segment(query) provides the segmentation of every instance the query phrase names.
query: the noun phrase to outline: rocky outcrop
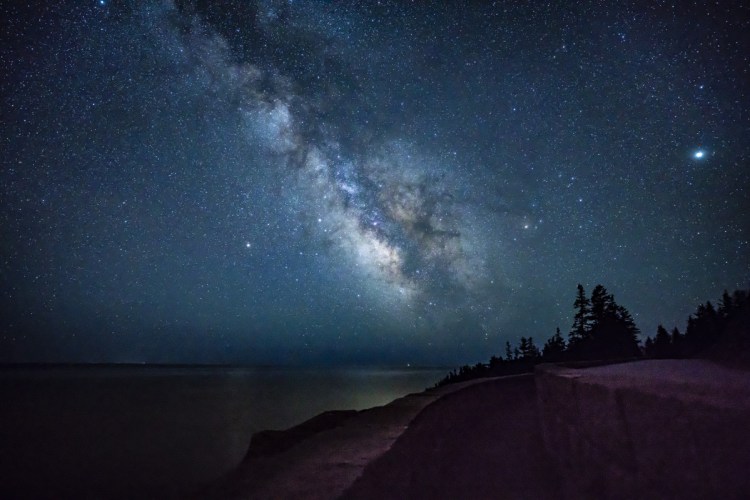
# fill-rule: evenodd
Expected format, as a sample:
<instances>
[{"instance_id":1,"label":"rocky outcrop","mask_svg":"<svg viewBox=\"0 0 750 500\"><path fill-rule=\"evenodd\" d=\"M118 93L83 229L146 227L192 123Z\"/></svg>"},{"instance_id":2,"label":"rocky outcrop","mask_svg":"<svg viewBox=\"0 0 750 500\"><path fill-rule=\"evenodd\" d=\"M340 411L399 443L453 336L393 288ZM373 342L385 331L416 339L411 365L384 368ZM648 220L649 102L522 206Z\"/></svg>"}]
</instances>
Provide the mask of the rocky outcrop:
<instances>
[{"instance_id":1,"label":"rocky outcrop","mask_svg":"<svg viewBox=\"0 0 750 500\"><path fill-rule=\"evenodd\" d=\"M327 412L287 431L267 431L255 435L247 455L238 468L220 481L196 493L195 498L250 498L255 499L276 498L330 499L339 497L361 474L366 465L388 451L414 419L425 407L449 393L483 382L476 380L404 396L384 406L356 412Z\"/></svg>"},{"instance_id":2,"label":"rocky outcrop","mask_svg":"<svg viewBox=\"0 0 750 500\"><path fill-rule=\"evenodd\" d=\"M338 427L359 413L357 410L335 410L322 413L298 425L286 430L267 430L258 432L253 435L246 455L245 460L251 460L255 458L272 456L285 451L317 433Z\"/></svg>"},{"instance_id":3,"label":"rocky outcrop","mask_svg":"<svg viewBox=\"0 0 750 500\"><path fill-rule=\"evenodd\" d=\"M559 477L544 448L537 412L534 375L528 374L490 379L445 396L424 408L387 452L367 465L358 479L341 498L349 500L414 499L534 499L555 500L559 498Z\"/></svg>"},{"instance_id":4,"label":"rocky outcrop","mask_svg":"<svg viewBox=\"0 0 750 500\"><path fill-rule=\"evenodd\" d=\"M723 367L704 360L650 360L623 364L579 369L544 364L537 369L536 378L538 401L545 445L563 478L563 487L566 498L697 498L750 498L750 373Z\"/></svg>"}]
</instances>

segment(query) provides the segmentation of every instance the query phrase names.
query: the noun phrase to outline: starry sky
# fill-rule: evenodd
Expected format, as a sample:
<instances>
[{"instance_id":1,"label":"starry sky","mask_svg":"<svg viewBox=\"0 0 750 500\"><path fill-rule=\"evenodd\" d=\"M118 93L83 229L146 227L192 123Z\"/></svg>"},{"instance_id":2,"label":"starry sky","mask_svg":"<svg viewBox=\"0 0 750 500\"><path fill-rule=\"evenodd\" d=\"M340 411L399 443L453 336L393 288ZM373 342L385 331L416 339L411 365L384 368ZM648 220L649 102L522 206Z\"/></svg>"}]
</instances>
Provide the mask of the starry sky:
<instances>
[{"instance_id":1,"label":"starry sky","mask_svg":"<svg viewBox=\"0 0 750 500\"><path fill-rule=\"evenodd\" d=\"M207 362L282 364L451 364L484 360L527 335L542 343L558 327L569 332L576 284L604 284L632 314L644 334L653 335L658 323L682 328L697 304L750 284L750 42L750 11L736 2L592 1L573 2L239 1L76 1L0 4L1 171L0 176L0 361Z\"/></svg>"}]
</instances>

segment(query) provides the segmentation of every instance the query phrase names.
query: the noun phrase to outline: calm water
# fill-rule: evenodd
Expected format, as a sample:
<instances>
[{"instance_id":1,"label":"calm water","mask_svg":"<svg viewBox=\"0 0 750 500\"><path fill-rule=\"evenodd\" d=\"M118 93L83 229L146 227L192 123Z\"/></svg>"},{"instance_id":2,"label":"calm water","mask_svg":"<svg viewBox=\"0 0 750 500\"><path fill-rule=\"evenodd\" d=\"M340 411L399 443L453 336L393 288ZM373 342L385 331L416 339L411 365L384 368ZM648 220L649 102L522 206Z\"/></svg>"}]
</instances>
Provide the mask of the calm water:
<instances>
[{"instance_id":1,"label":"calm water","mask_svg":"<svg viewBox=\"0 0 750 500\"><path fill-rule=\"evenodd\" d=\"M99 367L0 371L0 472L0 497L74 497L78 498L179 496L222 475L236 465L245 454L251 435L258 430L287 428L329 409L362 409L383 404L408 393L421 391L445 375L446 370L342 369L169 368Z\"/></svg>"}]
</instances>

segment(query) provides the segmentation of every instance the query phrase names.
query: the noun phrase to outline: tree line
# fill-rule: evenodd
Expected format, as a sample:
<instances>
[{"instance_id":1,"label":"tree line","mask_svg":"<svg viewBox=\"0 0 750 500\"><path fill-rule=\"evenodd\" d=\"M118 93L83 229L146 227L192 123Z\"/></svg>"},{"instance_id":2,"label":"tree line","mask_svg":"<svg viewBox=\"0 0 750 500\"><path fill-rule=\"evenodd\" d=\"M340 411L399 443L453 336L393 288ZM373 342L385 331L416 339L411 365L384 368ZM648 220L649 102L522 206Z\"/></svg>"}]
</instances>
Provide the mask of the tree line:
<instances>
[{"instance_id":1,"label":"tree line","mask_svg":"<svg viewBox=\"0 0 750 500\"><path fill-rule=\"evenodd\" d=\"M575 312L572 325L566 340L558 327L555 333L539 348L532 337L521 337L519 344L515 346L506 341L504 356L492 356L489 362L463 366L451 372L435 385L439 386L480 377L499 376L531 372L538 363L590 361L643 358L679 358L709 355L725 359L744 357L750 362L750 295L749 291L737 290L731 295L725 291L716 309L710 302L699 305L697 311L689 316L685 334L680 333L676 326L670 333L660 324L654 338L648 337L642 345L639 338L640 332L628 310L616 302L614 297L601 285L596 286L588 297L582 284L578 284L573 307Z\"/></svg>"},{"instance_id":2,"label":"tree line","mask_svg":"<svg viewBox=\"0 0 750 500\"><path fill-rule=\"evenodd\" d=\"M699 305L695 313L688 317L686 330L683 335L676 326L669 332L661 323L657 328L654 338L647 337L643 347L644 355L651 358L683 358L707 354L714 358L725 359L747 359L750 355L750 291L738 290L731 295L725 290L716 308L710 301Z\"/></svg>"}]
</instances>

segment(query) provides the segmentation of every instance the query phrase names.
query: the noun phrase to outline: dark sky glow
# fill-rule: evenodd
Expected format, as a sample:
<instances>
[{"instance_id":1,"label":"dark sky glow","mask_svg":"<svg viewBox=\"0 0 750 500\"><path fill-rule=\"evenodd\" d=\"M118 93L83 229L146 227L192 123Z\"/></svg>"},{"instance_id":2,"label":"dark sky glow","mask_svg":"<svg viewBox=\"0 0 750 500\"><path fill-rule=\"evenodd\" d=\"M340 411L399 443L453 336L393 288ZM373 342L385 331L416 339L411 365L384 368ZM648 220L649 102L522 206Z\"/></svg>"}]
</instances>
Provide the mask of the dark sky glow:
<instances>
[{"instance_id":1,"label":"dark sky glow","mask_svg":"<svg viewBox=\"0 0 750 500\"><path fill-rule=\"evenodd\" d=\"M567 2L449 2L251 1L44 2L24 9L9 1L1 8L2 119L0 326L0 360L137 361L291 363L455 363L485 359L522 335L541 340L571 325L575 285L603 283L632 313L645 334L653 334L658 323L681 326L698 303L750 284L750 156L748 7L652 1L626 6L620 1Z\"/></svg>"}]
</instances>

